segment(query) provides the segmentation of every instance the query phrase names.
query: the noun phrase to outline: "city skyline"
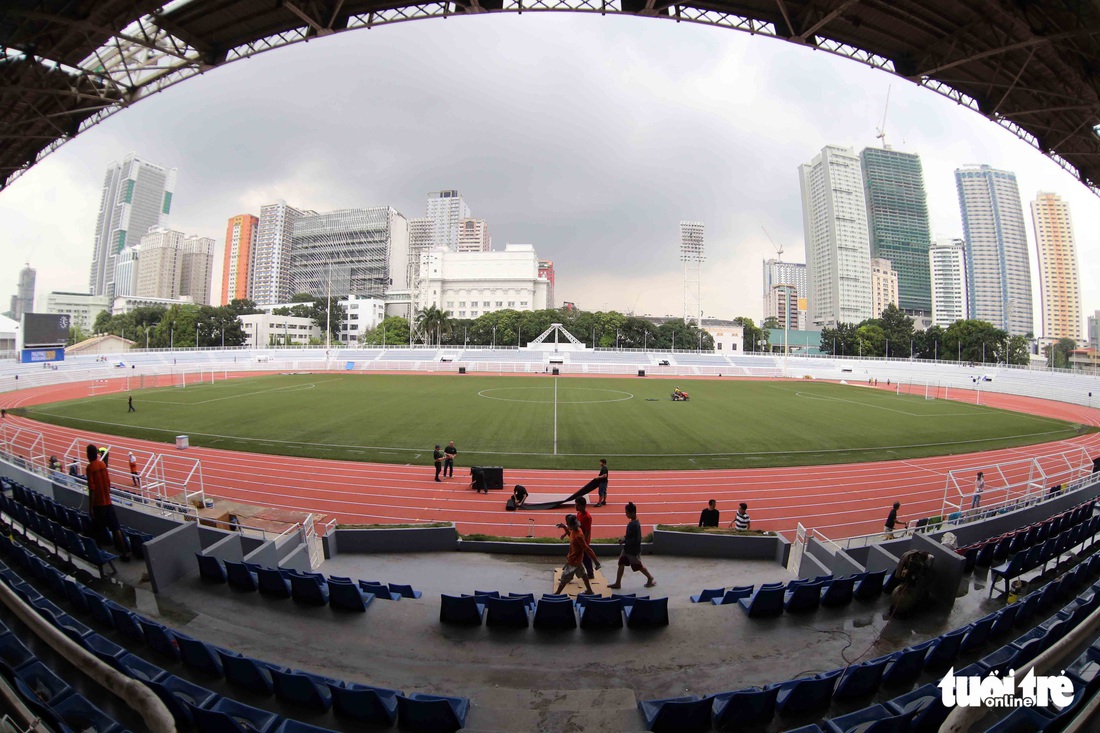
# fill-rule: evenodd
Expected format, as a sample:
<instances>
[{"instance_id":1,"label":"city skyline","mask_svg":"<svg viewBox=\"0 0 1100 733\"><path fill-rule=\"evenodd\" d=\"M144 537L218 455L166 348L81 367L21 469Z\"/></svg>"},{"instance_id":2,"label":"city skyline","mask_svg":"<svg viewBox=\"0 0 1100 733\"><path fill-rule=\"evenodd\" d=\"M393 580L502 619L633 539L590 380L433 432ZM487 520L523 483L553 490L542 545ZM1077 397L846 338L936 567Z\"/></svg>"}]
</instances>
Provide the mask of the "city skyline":
<instances>
[{"instance_id":1,"label":"city skyline","mask_svg":"<svg viewBox=\"0 0 1100 733\"><path fill-rule=\"evenodd\" d=\"M794 261L804 247L796 167L828 144L873 148L888 86L892 88L887 130L894 150L921 156L933 238L962 235L952 172L963 165L981 163L1017 173L1021 197L1031 200L1039 189L1056 192L1071 204L1077 229L1083 311L1092 313L1100 299L1096 244L1085 233L1100 230L1100 200L1050 161L990 122L926 90L845 60L739 34L638 20L564 17L466 19L461 40L438 23L395 26L365 38L356 34L274 52L210 73L139 104L62 147L0 195L1 247L5 264L17 269L27 257L52 264L39 268L39 293L79 289L86 280L103 168L131 152L180 169L172 213L172 227L217 239L220 253L226 219L277 200L320 211L390 205L409 218L418 215L427 191L460 190L488 224L498 249L508 242L530 242L557 267L556 299L587 309L674 315L683 309L682 268L677 266L677 223L685 217L707 222L708 258L701 275L704 316L761 318L757 263L775 253L759 226L763 225ZM494 81L471 80L463 91L433 77L433 65L476 39L472 63L499 65L500 58L523 60L503 65ZM285 99L284 79L305 68L317 82ZM351 56L362 57L361 68L386 68L385 80L347 68ZM610 57L631 58L629 71L604 63ZM423 45L426 53L408 59L407 44ZM677 68L701 70L669 73L666 59L677 58ZM567 36L568 61L562 61L562 35ZM665 60L647 57L659 47Z\"/></svg>"}]
</instances>

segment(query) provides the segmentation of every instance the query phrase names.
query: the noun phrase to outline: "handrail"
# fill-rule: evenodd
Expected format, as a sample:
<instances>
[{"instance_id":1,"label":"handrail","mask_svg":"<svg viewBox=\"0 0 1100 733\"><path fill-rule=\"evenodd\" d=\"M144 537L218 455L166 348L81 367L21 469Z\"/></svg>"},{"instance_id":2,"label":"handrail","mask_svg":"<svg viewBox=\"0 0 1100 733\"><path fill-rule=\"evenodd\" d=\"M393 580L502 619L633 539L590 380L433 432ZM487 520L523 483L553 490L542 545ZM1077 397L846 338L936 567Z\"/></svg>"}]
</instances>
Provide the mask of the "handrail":
<instances>
[{"instance_id":1,"label":"handrail","mask_svg":"<svg viewBox=\"0 0 1100 733\"><path fill-rule=\"evenodd\" d=\"M150 688L140 682L125 675L105 663L77 644L48 623L36 611L13 592L6 584L0 583L0 600L35 634L69 662L75 666L95 682L120 698L132 709L140 715L151 733L175 733L176 729L174 718L160 699Z\"/></svg>"}]
</instances>

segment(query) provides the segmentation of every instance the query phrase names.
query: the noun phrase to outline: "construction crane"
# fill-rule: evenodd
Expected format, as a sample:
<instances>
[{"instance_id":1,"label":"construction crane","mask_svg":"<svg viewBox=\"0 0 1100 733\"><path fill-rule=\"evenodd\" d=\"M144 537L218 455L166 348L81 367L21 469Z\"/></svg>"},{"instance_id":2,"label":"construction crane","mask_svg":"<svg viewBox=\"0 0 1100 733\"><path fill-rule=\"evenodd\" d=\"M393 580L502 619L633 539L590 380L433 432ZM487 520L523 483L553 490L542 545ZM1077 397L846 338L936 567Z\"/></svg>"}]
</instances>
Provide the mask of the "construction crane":
<instances>
[{"instance_id":1,"label":"construction crane","mask_svg":"<svg viewBox=\"0 0 1100 733\"><path fill-rule=\"evenodd\" d=\"M784 251L782 245L777 245L770 235L767 231L763 224L761 227L762 229L774 248L776 249L779 262L782 262L782 255Z\"/></svg>"},{"instance_id":2,"label":"construction crane","mask_svg":"<svg viewBox=\"0 0 1100 733\"><path fill-rule=\"evenodd\" d=\"M877 130L876 138L881 141L883 149L890 150L889 146L886 142L886 137L885 128L889 103L890 93L892 85L889 85L886 97L886 102L884 106L884 112L882 122L880 126Z\"/></svg>"}]
</instances>

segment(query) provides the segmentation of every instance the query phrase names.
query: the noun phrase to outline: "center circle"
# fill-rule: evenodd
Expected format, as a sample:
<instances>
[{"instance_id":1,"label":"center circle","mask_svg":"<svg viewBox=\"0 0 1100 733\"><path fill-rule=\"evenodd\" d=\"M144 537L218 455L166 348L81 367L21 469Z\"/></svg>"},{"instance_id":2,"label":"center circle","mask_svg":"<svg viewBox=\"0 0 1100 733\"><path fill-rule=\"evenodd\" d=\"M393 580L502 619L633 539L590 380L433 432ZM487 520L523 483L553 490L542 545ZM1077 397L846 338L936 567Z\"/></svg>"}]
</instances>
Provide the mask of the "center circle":
<instances>
[{"instance_id":1,"label":"center circle","mask_svg":"<svg viewBox=\"0 0 1100 733\"><path fill-rule=\"evenodd\" d=\"M479 391L477 396L502 401L541 404L551 404L555 402L553 388L542 388L534 389L523 387L508 387L504 388L493 388ZM602 399L563 399L559 397L556 404L584 404L607 403L630 400L635 396L631 393L617 390L589 388L569 388L558 391L567 393L576 392L593 392L618 396ZM547 399L527 399L520 397L499 396L495 393L520 392L527 394L545 391L551 393Z\"/></svg>"}]
</instances>

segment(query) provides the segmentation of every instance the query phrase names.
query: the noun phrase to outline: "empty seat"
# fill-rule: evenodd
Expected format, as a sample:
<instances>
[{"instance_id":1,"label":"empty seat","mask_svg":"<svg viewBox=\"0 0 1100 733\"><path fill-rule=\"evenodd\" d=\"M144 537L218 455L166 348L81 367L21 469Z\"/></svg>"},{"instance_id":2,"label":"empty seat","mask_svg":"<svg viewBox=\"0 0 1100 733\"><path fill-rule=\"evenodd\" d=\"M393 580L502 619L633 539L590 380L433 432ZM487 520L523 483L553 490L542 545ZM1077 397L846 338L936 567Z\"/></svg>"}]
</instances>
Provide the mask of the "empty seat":
<instances>
[{"instance_id":1,"label":"empty seat","mask_svg":"<svg viewBox=\"0 0 1100 733\"><path fill-rule=\"evenodd\" d=\"M327 586L314 577L309 575L292 574L290 578L292 596L295 601L308 605L319 606L327 605L329 601L329 592Z\"/></svg>"},{"instance_id":2,"label":"empty seat","mask_svg":"<svg viewBox=\"0 0 1100 733\"><path fill-rule=\"evenodd\" d=\"M172 715L180 729L188 729L193 726L194 722L190 707L206 707L219 696L215 693L172 674L165 678L144 682L164 703Z\"/></svg>"},{"instance_id":3,"label":"empty seat","mask_svg":"<svg viewBox=\"0 0 1100 733\"><path fill-rule=\"evenodd\" d=\"M367 607L374 600L375 596L362 590L358 586L351 583L331 582L328 584L330 605L334 609L361 612L365 612Z\"/></svg>"},{"instance_id":4,"label":"empty seat","mask_svg":"<svg viewBox=\"0 0 1100 733\"><path fill-rule=\"evenodd\" d=\"M537 602L533 623L534 628L545 629L573 629L577 627L576 614L574 605L568 597L561 599L554 599L544 597Z\"/></svg>"},{"instance_id":5,"label":"empty seat","mask_svg":"<svg viewBox=\"0 0 1100 733\"><path fill-rule=\"evenodd\" d=\"M529 624L529 610L525 599L519 598L507 598L485 597L485 606L487 611L485 621L487 626L514 628L527 628Z\"/></svg>"},{"instance_id":6,"label":"empty seat","mask_svg":"<svg viewBox=\"0 0 1100 733\"><path fill-rule=\"evenodd\" d=\"M199 565L200 577L205 581L218 584L223 584L227 582L226 572L221 562L218 558L200 553L195 553Z\"/></svg>"},{"instance_id":7,"label":"empty seat","mask_svg":"<svg viewBox=\"0 0 1100 733\"><path fill-rule=\"evenodd\" d=\"M797 585L792 590L788 590L785 595L784 606L787 612L802 612L816 610L819 606L823 582L814 581Z\"/></svg>"},{"instance_id":8,"label":"empty seat","mask_svg":"<svg viewBox=\"0 0 1100 733\"><path fill-rule=\"evenodd\" d=\"M747 612L750 617L768 617L781 615L784 608L784 591L783 587L775 588L760 587L751 597L739 599L738 603L743 610Z\"/></svg>"},{"instance_id":9,"label":"empty seat","mask_svg":"<svg viewBox=\"0 0 1100 733\"><path fill-rule=\"evenodd\" d=\"M391 591L386 584L360 580L358 583L359 587L366 592L373 594L377 598L383 600L399 600L402 598L401 594Z\"/></svg>"},{"instance_id":10,"label":"empty seat","mask_svg":"<svg viewBox=\"0 0 1100 733\"><path fill-rule=\"evenodd\" d=\"M23 681L26 685L43 704L50 706L54 705L68 695L73 693L72 687L40 661L36 660L24 665L14 672L15 677Z\"/></svg>"},{"instance_id":11,"label":"empty seat","mask_svg":"<svg viewBox=\"0 0 1100 733\"><path fill-rule=\"evenodd\" d=\"M113 563L119 556L102 550L91 537L84 536L80 538L81 546L83 551L79 553L80 557L89 563L96 566L100 574L101 578L105 576L105 567L109 567L112 573L118 573Z\"/></svg>"},{"instance_id":12,"label":"empty seat","mask_svg":"<svg viewBox=\"0 0 1100 733\"><path fill-rule=\"evenodd\" d=\"M92 590L84 587L84 592L86 603L90 614L95 621L108 628L114 628L114 618L110 611L106 598Z\"/></svg>"},{"instance_id":13,"label":"empty seat","mask_svg":"<svg viewBox=\"0 0 1100 733\"><path fill-rule=\"evenodd\" d=\"M719 598L712 599L711 603L715 605L720 605L735 604L743 598L748 598L752 596L754 592L754 585L740 586L734 587L727 591Z\"/></svg>"},{"instance_id":14,"label":"empty seat","mask_svg":"<svg viewBox=\"0 0 1100 733\"><path fill-rule=\"evenodd\" d=\"M964 636L970 630L970 625L947 633L934 640L927 653L925 660L925 669L934 671L947 668L953 663L959 652Z\"/></svg>"},{"instance_id":15,"label":"empty seat","mask_svg":"<svg viewBox=\"0 0 1100 733\"><path fill-rule=\"evenodd\" d=\"M226 680L233 685L257 694L269 696L274 691L270 667L264 663L235 652L219 648L216 651L221 662Z\"/></svg>"},{"instance_id":16,"label":"empty seat","mask_svg":"<svg viewBox=\"0 0 1100 733\"><path fill-rule=\"evenodd\" d=\"M713 727L718 730L739 731L748 728L767 725L774 716L779 685L769 685L762 688L756 687L713 695L712 718Z\"/></svg>"},{"instance_id":17,"label":"empty seat","mask_svg":"<svg viewBox=\"0 0 1100 733\"><path fill-rule=\"evenodd\" d=\"M202 708L192 705L188 707L198 729L204 733L270 733L282 720L277 714L249 706L228 698L220 698L208 708Z\"/></svg>"},{"instance_id":18,"label":"empty seat","mask_svg":"<svg viewBox=\"0 0 1100 733\"><path fill-rule=\"evenodd\" d=\"M120 671L134 679L144 682L162 680L168 676L167 671L153 664L134 654L125 654L119 661L119 665Z\"/></svg>"},{"instance_id":19,"label":"empty seat","mask_svg":"<svg viewBox=\"0 0 1100 733\"><path fill-rule=\"evenodd\" d=\"M849 666L837 684L833 697L840 701L858 699L871 696L878 690L886 667L893 659L893 655L888 655L858 664Z\"/></svg>"},{"instance_id":20,"label":"empty seat","mask_svg":"<svg viewBox=\"0 0 1100 733\"><path fill-rule=\"evenodd\" d=\"M425 733L453 733L464 727L470 701L465 698L440 696L416 693L408 695L397 695L399 725L402 729L418 731Z\"/></svg>"},{"instance_id":21,"label":"empty seat","mask_svg":"<svg viewBox=\"0 0 1100 733\"><path fill-rule=\"evenodd\" d=\"M633 603L623 608L626 616L626 625L630 628L651 628L669 625L668 604L668 597L655 599L635 599Z\"/></svg>"},{"instance_id":22,"label":"empty seat","mask_svg":"<svg viewBox=\"0 0 1100 733\"><path fill-rule=\"evenodd\" d=\"M112 617L116 629L124 636L130 640L143 645L145 640L143 629L138 622L135 614L131 611L109 600L106 605Z\"/></svg>"},{"instance_id":23,"label":"empty seat","mask_svg":"<svg viewBox=\"0 0 1100 733\"><path fill-rule=\"evenodd\" d=\"M853 598L856 576L848 576L846 577L838 578L826 585L821 595L820 604L826 607L838 607L850 604Z\"/></svg>"},{"instance_id":24,"label":"empty seat","mask_svg":"<svg viewBox=\"0 0 1100 733\"><path fill-rule=\"evenodd\" d=\"M245 564L226 560L224 565L227 581L229 586L237 590L248 592L254 592L258 590L258 580L257 575L248 569Z\"/></svg>"},{"instance_id":25,"label":"empty seat","mask_svg":"<svg viewBox=\"0 0 1100 733\"><path fill-rule=\"evenodd\" d=\"M328 686L332 699L334 712L339 716L381 727L391 727L397 718L397 696L399 691L347 682L338 684L330 682Z\"/></svg>"},{"instance_id":26,"label":"empty seat","mask_svg":"<svg viewBox=\"0 0 1100 733\"><path fill-rule=\"evenodd\" d=\"M191 637L175 632L176 639L181 659L185 665L194 670L212 677L221 678L224 673L220 660L212 646Z\"/></svg>"},{"instance_id":27,"label":"empty seat","mask_svg":"<svg viewBox=\"0 0 1100 733\"><path fill-rule=\"evenodd\" d=\"M414 590L411 585L405 584L398 584L390 582L387 586L392 593L396 593L403 598L414 599L418 599L422 596L422 592Z\"/></svg>"},{"instance_id":28,"label":"empty seat","mask_svg":"<svg viewBox=\"0 0 1100 733\"><path fill-rule=\"evenodd\" d=\"M877 733L907 733L910 714L897 714L882 705L874 705L869 707L831 719L825 721L826 731L830 733L861 733L865 731Z\"/></svg>"},{"instance_id":29,"label":"empty seat","mask_svg":"<svg viewBox=\"0 0 1100 733\"><path fill-rule=\"evenodd\" d=\"M90 730L99 733L113 733L122 729L117 722L81 695L77 694L71 694L50 706L56 716L62 720L69 729L76 731L85 731Z\"/></svg>"},{"instance_id":30,"label":"empty seat","mask_svg":"<svg viewBox=\"0 0 1100 733\"><path fill-rule=\"evenodd\" d=\"M328 687L327 680L296 670L271 667L270 672L272 679L275 693L278 699L289 704L314 710L323 711L329 710L332 705L332 695Z\"/></svg>"},{"instance_id":31,"label":"empty seat","mask_svg":"<svg viewBox=\"0 0 1100 733\"><path fill-rule=\"evenodd\" d=\"M621 599L591 599L579 608L579 626L583 629L619 629L623 627L623 604Z\"/></svg>"},{"instance_id":32,"label":"empty seat","mask_svg":"<svg viewBox=\"0 0 1100 733\"><path fill-rule=\"evenodd\" d=\"M712 600L712 599L721 598L725 592L725 588L709 589L705 589L700 593L695 595L691 595L690 599L692 603L706 603Z\"/></svg>"},{"instance_id":33,"label":"empty seat","mask_svg":"<svg viewBox=\"0 0 1100 733\"><path fill-rule=\"evenodd\" d=\"M874 571L865 573L856 583L853 594L856 599L863 601L872 601L878 598L884 590L885 569L880 571Z\"/></svg>"},{"instance_id":34,"label":"empty seat","mask_svg":"<svg viewBox=\"0 0 1100 733\"><path fill-rule=\"evenodd\" d=\"M993 623L990 628L989 634L989 638L994 639L999 638L1011 629L1020 607L1020 604L1012 604L997 612Z\"/></svg>"},{"instance_id":35,"label":"empty seat","mask_svg":"<svg viewBox=\"0 0 1100 733\"><path fill-rule=\"evenodd\" d=\"M971 624L960 645L960 651L970 651L978 648L985 644L989 637L991 630L996 619L996 613L985 616Z\"/></svg>"},{"instance_id":36,"label":"empty seat","mask_svg":"<svg viewBox=\"0 0 1100 733\"><path fill-rule=\"evenodd\" d=\"M657 733L696 733L710 730L712 699L693 696L686 696L673 698L639 701L638 706L644 718L647 730Z\"/></svg>"},{"instance_id":37,"label":"empty seat","mask_svg":"<svg viewBox=\"0 0 1100 733\"><path fill-rule=\"evenodd\" d=\"M481 625L484 611L484 607L472 596L452 596L441 593L440 622L459 625Z\"/></svg>"},{"instance_id":38,"label":"empty seat","mask_svg":"<svg viewBox=\"0 0 1100 733\"><path fill-rule=\"evenodd\" d=\"M909 730L913 733L936 733L951 711L942 703L942 692L936 684L930 683L887 701L886 705L894 714L910 714Z\"/></svg>"},{"instance_id":39,"label":"empty seat","mask_svg":"<svg viewBox=\"0 0 1100 733\"><path fill-rule=\"evenodd\" d=\"M886 686L892 686L912 683L918 677L923 670L925 657L933 642L927 641L909 647L899 652L894 653L890 663L885 670L882 679L882 684Z\"/></svg>"},{"instance_id":40,"label":"empty seat","mask_svg":"<svg viewBox=\"0 0 1100 733\"><path fill-rule=\"evenodd\" d=\"M155 652L161 656L172 661L180 661L179 647L174 633L167 627L140 616L137 620L145 635L146 644Z\"/></svg>"},{"instance_id":41,"label":"empty seat","mask_svg":"<svg viewBox=\"0 0 1100 733\"><path fill-rule=\"evenodd\" d=\"M826 673L787 681L779 684L776 705L779 715L796 715L813 712L827 708L841 670L836 670Z\"/></svg>"},{"instance_id":42,"label":"empty seat","mask_svg":"<svg viewBox=\"0 0 1100 733\"><path fill-rule=\"evenodd\" d=\"M288 599L292 597L290 581L286 579L279 570L270 568L260 568L257 573L258 579L258 589L261 594L271 598Z\"/></svg>"}]
</instances>

